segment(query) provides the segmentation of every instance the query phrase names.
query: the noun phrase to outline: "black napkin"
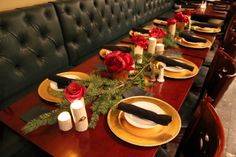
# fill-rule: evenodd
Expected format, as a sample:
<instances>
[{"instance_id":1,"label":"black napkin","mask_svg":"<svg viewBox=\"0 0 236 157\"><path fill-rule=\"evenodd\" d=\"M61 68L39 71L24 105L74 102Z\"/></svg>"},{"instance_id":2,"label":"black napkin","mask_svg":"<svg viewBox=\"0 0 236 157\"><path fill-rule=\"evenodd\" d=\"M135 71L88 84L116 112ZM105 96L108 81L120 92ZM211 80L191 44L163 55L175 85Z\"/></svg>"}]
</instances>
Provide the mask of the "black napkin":
<instances>
[{"instance_id":1,"label":"black napkin","mask_svg":"<svg viewBox=\"0 0 236 157\"><path fill-rule=\"evenodd\" d=\"M218 28L219 26L219 25L205 22L195 22L191 24L193 25L192 26L206 27L213 28Z\"/></svg>"},{"instance_id":2,"label":"black napkin","mask_svg":"<svg viewBox=\"0 0 236 157\"><path fill-rule=\"evenodd\" d=\"M125 98L133 96L151 96L151 94L140 88L136 86L131 87L129 90L128 90L123 93L123 97Z\"/></svg>"},{"instance_id":3,"label":"black napkin","mask_svg":"<svg viewBox=\"0 0 236 157\"><path fill-rule=\"evenodd\" d=\"M172 117L168 115L158 114L152 111L141 108L131 104L126 104L128 103L121 102L120 104L119 102L117 109L121 110L128 113L138 116L138 117L150 120L158 124L164 125L168 125L172 120Z\"/></svg>"},{"instance_id":4,"label":"black napkin","mask_svg":"<svg viewBox=\"0 0 236 157\"><path fill-rule=\"evenodd\" d=\"M21 119L26 122L28 122L35 118L36 118L42 114L45 113L49 112L50 110L44 106L42 105L44 104L39 104L39 105L32 107L29 111L25 112L22 116L21 114Z\"/></svg>"},{"instance_id":5,"label":"black napkin","mask_svg":"<svg viewBox=\"0 0 236 157\"><path fill-rule=\"evenodd\" d=\"M109 45L104 45L103 48L106 49L113 51L118 50L124 52L129 52L133 49L129 48L131 47L123 46Z\"/></svg>"},{"instance_id":6,"label":"black napkin","mask_svg":"<svg viewBox=\"0 0 236 157\"><path fill-rule=\"evenodd\" d=\"M206 43L208 41L206 39L193 36L191 36L193 35L187 32L181 32L180 34L179 32L179 37L181 37L183 38L187 41L192 42L202 42Z\"/></svg>"},{"instance_id":7,"label":"black napkin","mask_svg":"<svg viewBox=\"0 0 236 157\"><path fill-rule=\"evenodd\" d=\"M136 27L131 29L135 32L139 32L143 34L148 34L149 32L150 31L142 28L141 28Z\"/></svg>"},{"instance_id":8,"label":"black napkin","mask_svg":"<svg viewBox=\"0 0 236 157\"><path fill-rule=\"evenodd\" d=\"M64 88L69 85L69 84L73 79L68 78L57 75L53 74L55 75L50 75L48 78L48 79L53 81L56 82L57 82L58 89L59 88Z\"/></svg>"},{"instance_id":9,"label":"black napkin","mask_svg":"<svg viewBox=\"0 0 236 157\"><path fill-rule=\"evenodd\" d=\"M194 67L190 65L176 61L176 60L166 57L162 55L158 55L157 57L156 55L156 60L159 61L163 62L164 63L168 66L177 66L181 67L185 69L187 69L191 71L193 71Z\"/></svg>"}]
</instances>

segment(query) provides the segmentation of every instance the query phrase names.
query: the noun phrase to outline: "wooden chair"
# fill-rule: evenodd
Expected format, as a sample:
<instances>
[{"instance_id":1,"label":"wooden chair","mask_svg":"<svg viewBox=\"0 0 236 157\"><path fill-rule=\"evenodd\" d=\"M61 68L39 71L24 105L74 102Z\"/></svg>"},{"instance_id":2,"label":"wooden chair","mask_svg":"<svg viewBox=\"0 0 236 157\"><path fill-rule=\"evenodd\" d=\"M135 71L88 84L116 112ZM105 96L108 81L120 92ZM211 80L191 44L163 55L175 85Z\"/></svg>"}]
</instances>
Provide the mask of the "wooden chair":
<instances>
[{"instance_id":1,"label":"wooden chair","mask_svg":"<svg viewBox=\"0 0 236 157\"><path fill-rule=\"evenodd\" d=\"M205 76L198 75L196 79L200 81L199 85L195 85L190 91L185 101L181 107L179 111L179 113L181 117L182 123L182 127L183 131L188 126L189 122L193 116L193 114L197 107L199 103L203 98L207 96L211 97L212 101L212 105L215 107L224 94L225 92L236 76L236 62L230 55L223 51L223 49L219 48L216 52L216 53L209 69L206 73Z\"/></svg>"},{"instance_id":2,"label":"wooden chair","mask_svg":"<svg viewBox=\"0 0 236 157\"><path fill-rule=\"evenodd\" d=\"M219 48L216 53L210 67L205 80L200 97L200 99L201 99L206 96L210 96L212 99L213 106L216 106L219 101L222 97L225 92L236 76L236 62L230 55L225 52L224 52L222 48Z\"/></svg>"},{"instance_id":3,"label":"wooden chair","mask_svg":"<svg viewBox=\"0 0 236 157\"><path fill-rule=\"evenodd\" d=\"M210 98L205 98L198 106L197 110L195 111L194 118L189 125L181 140L176 152L175 157L222 157L223 155L225 142L224 129L221 121L213 106L210 102ZM161 147L159 147L155 157L170 157L170 155L167 150Z\"/></svg>"},{"instance_id":4,"label":"wooden chair","mask_svg":"<svg viewBox=\"0 0 236 157\"><path fill-rule=\"evenodd\" d=\"M224 131L222 123L212 104L210 103L208 98L206 98L198 107L194 115L195 115L194 119L193 120L188 127L185 133L177 150L175 157L182 157L180 156L189 157L221 157L223 156L225 141Z\"/></svg>"}]
</instances>

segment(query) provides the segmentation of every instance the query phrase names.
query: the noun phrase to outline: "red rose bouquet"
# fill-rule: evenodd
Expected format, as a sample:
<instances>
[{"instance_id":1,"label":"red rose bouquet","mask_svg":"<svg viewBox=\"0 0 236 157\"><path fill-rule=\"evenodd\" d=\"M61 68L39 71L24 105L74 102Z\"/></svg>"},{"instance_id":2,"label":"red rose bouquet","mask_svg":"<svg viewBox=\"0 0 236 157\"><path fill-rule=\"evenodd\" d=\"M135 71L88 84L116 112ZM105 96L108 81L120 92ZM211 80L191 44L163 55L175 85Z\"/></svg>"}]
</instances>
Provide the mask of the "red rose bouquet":
<instances>
[{"instance_id":1,"label":"red rose bouquet","mask_svg":"<svg viewBox=\"0 0 236 157\"><path fill-rule=\"evenodd\" d=\"M85 94L86 92L86 88L80 84L73 82L71 82L64 91L65 97L68 101L72 103L73 101L77 99L81 99Z\"/></svg>"},{"instance_id":2,"label":"red rose bouquet","mask_svg":"<svg viewBox=\"0 0 236 157\"><path fill-rule=\"evenodd\" d=\"M112 52L105 56L104 63L106 66L108 71L111 72L120 72L124 70L128 71L130 70L134 70L134 67L131 66L134 64L134 60L132 56L131 55L127 53L123 53L120 51L112 51Z\"/></svg>"},{"instance_id":3,"label":"red rose bouquet","mask_svg":"<svg viewBox=\"0 0 236 157\"><path fill-rule=\"evenodd\" d=\"M184 12L185 15L190 16L194 13L194 10L186 9Z\"/></svg>"},{"instance_id":4,"label":"red rose bouquet","mask_svg":"<svg viewBox=\"0 0 236 157\"><path fill-rule=\"evenodd\" d=\"M169 25L176 24L176 22L177 22L175 18L171 18L167 19L168 26Z\"/></svg>"},{"instance_id":5,"label":"red rose bouquet","mask_svg":"<svg viewBox=\"0 0 236 157\"><path fill-rule=\"evenodd\" d=\"M135 43L135 45L137 45L145 49L148 47L148 40L144 37L140 35L136 35L138 36L133 36L131 39L131 41Z\"/></svg>"},{"instance_id":6,"label":"red rose bouquet","mask_svg":"<svg viewBox=\"0 0 236 157\"><path fill-rule=\"evenodd\" d=\"M164 38L162 37L166 36L167 33L164 31L165 30L159 27L155 27L153 28L149 31L149 35L150 37L159 38Z\"/></svg>"},{"instance_id":7,"label":"red rose bouquet","mask_svg":"<svg viewBox=\"0 0 236 157\"><path fill-rule=\"evenodd\" d=\"M188 16L186 15L185 15L180 11L181 12L176 12L175 17L175 18L178 22L182 22L187 23L189 22Z\"/></svg>"}]
</instances>

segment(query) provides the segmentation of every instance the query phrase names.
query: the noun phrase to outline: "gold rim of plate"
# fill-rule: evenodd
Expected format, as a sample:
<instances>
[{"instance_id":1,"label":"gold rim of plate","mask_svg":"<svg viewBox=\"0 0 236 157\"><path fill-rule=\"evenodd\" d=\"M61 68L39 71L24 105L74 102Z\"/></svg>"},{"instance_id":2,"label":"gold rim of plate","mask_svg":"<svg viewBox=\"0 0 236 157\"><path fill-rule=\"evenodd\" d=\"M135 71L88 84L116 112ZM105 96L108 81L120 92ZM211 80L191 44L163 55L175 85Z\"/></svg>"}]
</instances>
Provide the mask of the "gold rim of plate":
<instances>
[{"instance_id":1,"label":"gold rim of plate","mask_svg":"<svg viewBox=\"0 0 236 157\"><path fill-rule=\"evenodd\" d=\"M135 36L135 33L137 33L137 35L140 35L146 38L150 37L149 36L149 34L144 34L139 32L135 32L132 30L130 30L129 33L130 36Z\"/></svg>"},{"instance_id":2,"label":"gold rim of plate","mask_svg":"<svg viewBox=\"0 0 236 157\"><path fill-rule=\"evenodd\" d=\"M45 100L50 102L54 102L56 103L60 102L62 98L60 97L55 96L50 94L49 92L50 88L50 81L49 79L45 79L39 86L38 91L39 96ZM62 76L67 75L75 75L84 80L89 78L88 74L80 72L75 72L71 71L73 72L67 72L59 73L58 75Z\"/></svg>"},{"instance_id":3,"label":"gold rim of plate","mask_svg":"<svg viewBox=\"0 0 236 157\"><path fill-rule=\"evenodd\" d=\"M202 42L189 42L184 39L185 38L180 37L176 37L175 39L176 41L179 45L191 48L203 49L204 48L210 48L212 44L212 42L207 39L207 42L206 43Z\"/></svg>"},{"instance_id":4,"label":"gold rim of plate","mask_svg":"<svg viewBox=\"0 0 236 157\"><path fill-rule=\"evenodd\" d=\"M124 117L124 112L113 108L109 110L107 118L108 125L111 130L118 138L131 144L140 146L149 147L161 145L167 143L173 139L177 136L180 130L181 126L181 121L180 117L178 113L172 106L165 102L159 99L151 97L143 96L133 96L135 97L131 97L121 100L121 102L132 103L139 101L143 101L152 103L158 106L167 114L172 116L172 121L167 126L157 125L153 128L146 129L140 128L135 127L128 123Z\"/></svg>"},{"instance_id":5,"label":"gold rim of plate","mask_svg":"<svg viewBox=\"0 0 236 157\"><path fill-rule=\"evenodd\" d=\"M195 26L191 26L191 29L198 32L209 33L219 33L221 30L221 28L217 28L203 27Z\"/></svg>"},{"instance_id":6,"label":"gold rim of plate","mask_svg":"<svg viewBox=\"0 0 236 157\"><path fill-rule=\"evenodd\" d=\"M169 57L171 58L184 63L190 65L194 67L193 71L190 71L186 69L184 69L178 72L176 72L165 70L164 72L164 76L169 78L180 79L185 79L193 77L198 74L199 68L198 69L197 65L190 61L186 59L177 57Z\"/></svg>"}]
</instances>

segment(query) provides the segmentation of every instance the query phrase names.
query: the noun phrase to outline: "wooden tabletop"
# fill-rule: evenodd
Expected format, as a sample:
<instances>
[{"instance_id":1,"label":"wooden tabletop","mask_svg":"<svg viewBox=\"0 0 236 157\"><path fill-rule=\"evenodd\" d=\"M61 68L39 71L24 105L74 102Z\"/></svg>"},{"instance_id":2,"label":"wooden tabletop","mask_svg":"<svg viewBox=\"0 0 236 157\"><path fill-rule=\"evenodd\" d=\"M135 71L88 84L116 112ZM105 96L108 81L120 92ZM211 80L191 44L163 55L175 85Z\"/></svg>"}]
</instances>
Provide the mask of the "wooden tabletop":
<instances>
[{"instance_id":1,"label":"wooden tabletop","mask_svg":"<svg viewBox=\"0 0 236 157\"><path fill-rule=\"evenodd\" d=\"M95 129L89 129L84 132L77 132L73 129L67 132L60 131L57 125L42 127L31 133L26 135L22 134L21 129L25 124L21 119L21 115L28 111L33 107L40 105L51 108L55 108L53 103L48 102L40 98L36 91L27 95L9 107L0 112L0 117L1 121L11 128L26 139L36 145L44 151L53 156L65 157L69 156L80 157L96 156L111 157L134 157L138 156L147 157L153 157L159 147L142 147L133 145L121 140L112 133L107 124L106 115L100 117ZM166 78L165 83L155 83L153 87L149 88L148 91L155 95L154 97L164 100L178 110L183 102L193 82L194 78L192 78L179 80ZM97 64L102 63L97 54L71 70L74 71L78 71L88 73L94 70ZM191 61L200 67L203 61L202 59L190 56L183 55L183 57ZM89 119L91 116L90 106L86 107Z\"/></svg>"},{"instance_id":2,"label":"wooden tabletop","mask_svg":"<svg viewBox=\"0 0 236 157\"><path fill-rule=\"evenodd\" d=\"M225 19L227 14L218 12L215 7L214 5L210 4L208 4L206 8L206 9L203 10L198 8L197 7L196 12L194 12L192 16L195 17L193 16L202 17L213 18L222 19L224 20ZM228 9L227 7L227 9L226 12Z\"/></svg>"}]
</instances>

